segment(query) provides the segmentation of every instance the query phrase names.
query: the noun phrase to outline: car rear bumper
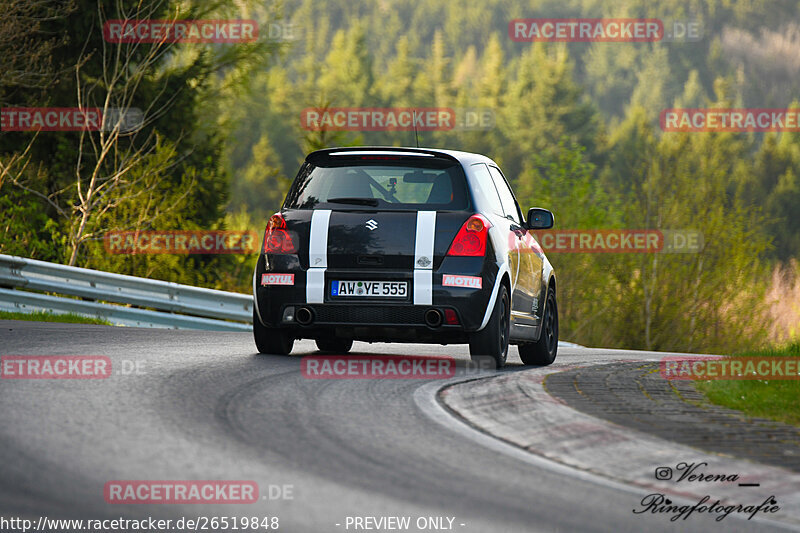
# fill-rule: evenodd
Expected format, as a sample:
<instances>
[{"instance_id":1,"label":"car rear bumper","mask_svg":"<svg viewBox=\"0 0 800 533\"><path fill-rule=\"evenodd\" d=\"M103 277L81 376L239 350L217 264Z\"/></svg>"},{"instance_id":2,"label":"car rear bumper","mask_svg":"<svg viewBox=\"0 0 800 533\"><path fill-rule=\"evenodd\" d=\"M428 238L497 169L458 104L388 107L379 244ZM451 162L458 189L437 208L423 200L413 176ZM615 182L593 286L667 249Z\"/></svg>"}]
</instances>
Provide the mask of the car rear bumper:
<instances>
[{"instance_id":1,"label":"car rear bumper","mask_svg":"<svg viewBox=\"0 0 800 533\"><path fill-rule=\"evenodd\" d=\"M299 268L291 269L296 264L288 260L269 260L270 268L266 268L267 262L262 254L255 269L254 288L258 313L264 325L290 329L297 338L315 338L334 334L361 340L448 343L467 342L469 333L480 329L498 272L498 266L483 258L447 257L442 260L439 269L432 271L432 298L430 304L414 305L414 273L409 271L369 270L327 270L324 274L325 297L322 302L309 302L307 296L307 271ZM408 281L408 297L394 299L333 297L329 284L334 280ZM463 277L480 278L480 287L447 286L443 283L448 275ZM292 274L292 284L263 286L260 282L264 274ZM437 326L425 319L430 310L441 314L442 324ZM458 324L446 324L445 311L450 309L457 319ZM298 321L297 313L302 309L302 315ZM447 277L448 283L452 283L454 278Z\"/></svg>"}]
</instances>

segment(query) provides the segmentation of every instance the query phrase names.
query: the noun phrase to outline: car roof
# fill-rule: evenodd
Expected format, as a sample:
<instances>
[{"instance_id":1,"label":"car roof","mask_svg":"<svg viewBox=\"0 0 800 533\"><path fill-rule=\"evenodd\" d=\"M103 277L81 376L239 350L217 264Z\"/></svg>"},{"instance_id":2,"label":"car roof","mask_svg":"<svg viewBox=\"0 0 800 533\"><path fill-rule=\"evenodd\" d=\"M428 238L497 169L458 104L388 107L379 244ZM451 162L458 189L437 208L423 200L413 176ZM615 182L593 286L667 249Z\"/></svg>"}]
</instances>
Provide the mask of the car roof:
<instances>
[{"instance_id":1,"label":"car roof","mask_svg":"<svg viewBox=\"0 0 800 533\"><path fill-rule=\"evenodd\" d=\"M306 157L306 161L311 163L325 159L329 160L337 155L396 155L411 156L415 155L422 156L431 156L454 160L465 166L477 163L485 163L498 166L493 160L483 155L474 153L452 150L424 148L381 146L368 146L364 147L342 147L322 149L312 152Z\"/></svg>"}]
</instances>

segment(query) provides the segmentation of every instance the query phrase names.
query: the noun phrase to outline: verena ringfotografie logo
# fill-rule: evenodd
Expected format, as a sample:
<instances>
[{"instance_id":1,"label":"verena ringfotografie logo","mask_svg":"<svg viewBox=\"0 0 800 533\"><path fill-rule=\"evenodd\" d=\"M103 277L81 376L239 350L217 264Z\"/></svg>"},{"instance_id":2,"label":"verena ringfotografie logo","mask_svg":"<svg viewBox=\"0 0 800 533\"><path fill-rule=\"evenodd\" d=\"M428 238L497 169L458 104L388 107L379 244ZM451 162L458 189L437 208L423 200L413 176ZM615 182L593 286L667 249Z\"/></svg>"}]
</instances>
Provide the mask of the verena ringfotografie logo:
<instances>
[{"instance_id":1,"label":"verena ringfotografie logo","mask_svg":"<svg viewBox=\"0 0 800 533\"><path fill-rule=\"evenodd\" d=\"M202 480L180 481L117 480L107 482L104 486L104 500L110 504L252 504L259 500L259 487L254 481L239 481Z\"/></svg>"},{"instance_id":2,"label":"verena ringfotografie logo","mask_svg":"<svg viewBox=\"0 0 800 533\"><path fill-rule=\"evenodd\" d=\"M456 362L454 358L447 356L414 357L410 356L304 356L301 361L301 375L308 379L442 379L454 377L456 369Z\"/></svg>"},{"instance_id":3,"label":"verena ringfotografie logo","mask_svg":"<svg viewBox=\"0 0 800 533\"><path fill-rule=\"evenodd\" d=\"M800 358L790 357L742 357L705 356L690 358L674 356L662 358L660 362L660 373L663 378L669 380L800 380Z\"/></svg>"},{"instance_id":4,"label":"verena ringfotografie logo","mask_svg":"<svg viewBox=\"0 0 800 533\"><path fill-rule=\"evenodd\" d=\"M796 108L783 109L763 108L673 108L663 110L660 114L660 125L662 130L666 132L800 132L800 109Z\"/></svg>"},{"instance_id":5,"label":"verena ringfotografie logo","mask_svg":"<svg viewBox=\"0 0 800 533\"><path fill-rule=\"evenodd\" d=\"M258 37L258 23L253 20L163 20L143 19L141 20L110 20L105 22L103 28L103 36L106 41L112 43L234 43L254 42Z\"/></svg>"},{"instance_id":6,"label":"verena ringfotografie logo","mask_svg":"<svg viewBox=\"0 0 800 533\"><path fill-rule=\"evenodd\" d=\"M213 230L209 231L177 230L175 231L145 231L109 232L104 235L103 239L106 252L110 254L226 254L257 253L259 248L258 242L259 236L257 232L251 231L231 231Z\"/></svg>"},{"instance_id":7,"label":"verena ringfotografie logo","mask_svg":"<svg viewBox=\"0 0 800 533\"><path fill-rule=\"evenodd\" d=\"M2 379L105 379L110 377L112 370L112 366L110 358L106 356L67 356L63 355L41 356L8 355L0 357L2 365Z\"/></svg>"},{"instance_id":8,"label":"verena ringfotografie logo","mask_svg":"<svg viewBox=\"0 0 800 533\"><path fill-rule=\"evenodd\" d=\"M656 230L646 229L640 230L618 229L588 229L584 230L538 230L531 232L536 237L536 241L528 234L522 240L528 246L522 246L521 250L526 252L547 253L697 253L703 249L704 243L702 232L692 230ZM509 240L515 240L515 236L511 235ZM516 245L510 242L512 248Z\"/></svg>"},{"instance_id":9,"label":"verena ringfotografie logo","mask_svg":"<svg viewBox=\"0 0 800 533\"><path fill-rule=\"evenodd\" d=\"M103 108L92 108L51 107L47 108L0 108L0 131L111 131L118 127L120 132L130 132L143 125L143 114L141 110L136 108L111 108L103 112Z\"/></svg>"},{"instance_id":10,"label":"verena ringfotografie logo","mask_svg":"<svg viewBox=\"0 0 800 533\"><path fill-rule=\"evenodd\" d=\"M721 522L730 515L738 515L750 520L760 513L767 514L777 513L781 508L775 495L767 497L759 496L755 503L738 504L712 497L709 493L692 505L683 503L673 502L665 493L652 493L643 497L639 503L639 509L633 509L633 514L659 514L668 517L671 522L686 520L695 513L715 516L714 521ZM710 465L706 462L693 462L681 461L675 466L659 466L655 468L655 479L659 482L671 481L676 484L700 484L706 486L736 484L740 487L759 487L760 483L741 482L740 474L733 472L709 472L705 469Z\"/></svg>"}]
</instances>

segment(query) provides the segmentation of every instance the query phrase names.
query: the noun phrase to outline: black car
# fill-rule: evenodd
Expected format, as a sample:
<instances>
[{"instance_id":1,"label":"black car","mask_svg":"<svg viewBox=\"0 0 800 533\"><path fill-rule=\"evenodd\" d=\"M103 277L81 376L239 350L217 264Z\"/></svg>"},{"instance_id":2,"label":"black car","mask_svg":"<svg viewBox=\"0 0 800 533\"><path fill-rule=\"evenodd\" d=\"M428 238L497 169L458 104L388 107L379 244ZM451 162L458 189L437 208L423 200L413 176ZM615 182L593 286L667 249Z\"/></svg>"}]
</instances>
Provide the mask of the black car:
<instances>
[{"instance_id":1,"label":"black car","mask_svg":"<svg viewBox=\"0 0 800 533\"><path fill-rule=\"evenodd\" d=\"M509 344L517 344L522 362L532 365L549 365L557 354L558 330L555 272L529 230L551 228L555 219L550 211L533 207L525 220L504 174L491 159L474 153L416 148L362 147L318 150L308 155L290 189L281 210L270 218L254 275L254 336L259 353L289 354L295 339L315 339L320 351L346 353L355 340L374 342L468 343L473 358L491 356L498 367L505 363Z\"/></svg>"}]
</instances>

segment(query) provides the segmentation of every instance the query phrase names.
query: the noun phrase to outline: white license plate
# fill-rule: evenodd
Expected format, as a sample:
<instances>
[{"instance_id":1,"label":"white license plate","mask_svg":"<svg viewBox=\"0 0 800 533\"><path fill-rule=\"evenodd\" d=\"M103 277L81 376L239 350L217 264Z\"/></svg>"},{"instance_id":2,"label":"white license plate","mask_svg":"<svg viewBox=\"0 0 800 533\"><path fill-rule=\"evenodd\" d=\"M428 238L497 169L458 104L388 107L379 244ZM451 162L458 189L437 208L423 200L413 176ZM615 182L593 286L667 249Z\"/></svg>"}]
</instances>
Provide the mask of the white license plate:
<instances>
[{"instance_id":1,"label":"white license plate","mask_svg":"<svg viewBox=\"0 0 800 533\"><path fill-rule=\"evenodd\" d=\"M376 297L395 297L402 298L407 296L408 292L408 282L384 281L332 281L331 286L331 296Z\"/></svg>"}]
</instances>

